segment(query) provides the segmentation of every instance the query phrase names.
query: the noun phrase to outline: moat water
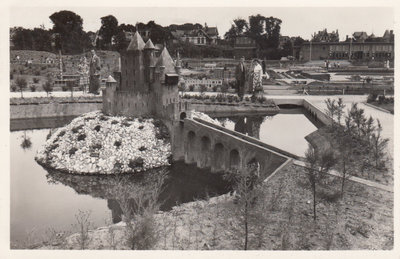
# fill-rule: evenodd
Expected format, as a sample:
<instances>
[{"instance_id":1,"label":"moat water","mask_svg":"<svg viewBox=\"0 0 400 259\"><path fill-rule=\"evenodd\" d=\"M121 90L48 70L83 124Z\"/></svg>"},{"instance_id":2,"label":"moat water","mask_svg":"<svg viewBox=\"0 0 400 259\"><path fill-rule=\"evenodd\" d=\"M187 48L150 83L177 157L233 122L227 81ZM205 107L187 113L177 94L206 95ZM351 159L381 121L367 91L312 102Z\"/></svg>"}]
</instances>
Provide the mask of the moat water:
<instances>
[{"instance_id":1,"label":"moat water","mask_svg":"<svg viewBox=\"0 0 400 259\"><path fill-rule=\"evenodd\" d=\"M16 127L13 122L10 127L19 130L10 133L11 154L10 173L11 190L10 221L10 237L13 247L18 247L22 244L40 240L51 229L61 232L74 230L72 225L76 223L75 215L80 211L90 211L90 221L97 227L121 220L120 195L121 189L126 192L134 190L136 183L147 182L143 177L124 176L122 179L111 176L80 176L68 175L57 172L49 172L39 165L34 159L36 152L44 143L51 129L62 126L69 122L71 118L52 120L46 122L41 121L37 128L33 122L26 123L28 129L22 130L24 123L20 121ZM218 118L228 128L258 138L262 141L293 153L302 157L307 147L307 143L304 137L318 128L318 122L312 122L307 116L302 109L286 109L274 116L257 116ZM180 163L174 163L172 166L151 171L149 177L156 175L163 169L167 174L162 194L161 209L166 211L179 204L222 194L230 190L229 184L223 180L221 176ZM23 147L22 143L25 139L29 139L32 145Z\"/></svg>"}]
</instances>

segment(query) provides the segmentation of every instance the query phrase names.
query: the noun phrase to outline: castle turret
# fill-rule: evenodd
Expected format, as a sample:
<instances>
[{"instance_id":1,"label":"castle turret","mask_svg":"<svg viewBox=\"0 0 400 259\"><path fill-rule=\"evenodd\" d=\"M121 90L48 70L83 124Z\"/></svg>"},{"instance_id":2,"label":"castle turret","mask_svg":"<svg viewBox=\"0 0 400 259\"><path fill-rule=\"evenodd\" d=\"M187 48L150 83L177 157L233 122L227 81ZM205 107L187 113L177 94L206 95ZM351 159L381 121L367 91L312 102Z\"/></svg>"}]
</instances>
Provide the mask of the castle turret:
<instances>
[{"instance_id":1,"label":"castle turret","mask_svg":"<svg viewBox=\"0 0 400 259\"><path fill-rule=\"evenodd\" d=\"M144 83L144 75L143 52L145 44L142 38L138 32L136 32L133 37L126 51L125 55L122 55L121 62L121 73L124 78L121 85L121 89L124 90L139 92L147 92L148 89Z\"/></svg>"},{"instance_id":2,"label":"castle turret","mask_svg":"<svg viewBox=\"0 0 400 259\"><path fill-rule=\"evenodd\" d=\"M144 59L145 75L145 79L146 83L153 83L154 81L154 73L156 61L155 52L155 48L151 40L152 39L149 39L144 47Z\"/></svg>"},{"instance_id":3,"label":"castle turret","mask_svg":"<svg viewBox=\"0 0 400 259\"><path fill-rule=\"evenodd\" d=\"M173 60L172 59L166 47L164 47L158 59L156 66L158 68L159 78L160 82L164 83L165 81L165 75L169 73L173 73L174 74L176 73Z\"/></svg>"}]
</instances>

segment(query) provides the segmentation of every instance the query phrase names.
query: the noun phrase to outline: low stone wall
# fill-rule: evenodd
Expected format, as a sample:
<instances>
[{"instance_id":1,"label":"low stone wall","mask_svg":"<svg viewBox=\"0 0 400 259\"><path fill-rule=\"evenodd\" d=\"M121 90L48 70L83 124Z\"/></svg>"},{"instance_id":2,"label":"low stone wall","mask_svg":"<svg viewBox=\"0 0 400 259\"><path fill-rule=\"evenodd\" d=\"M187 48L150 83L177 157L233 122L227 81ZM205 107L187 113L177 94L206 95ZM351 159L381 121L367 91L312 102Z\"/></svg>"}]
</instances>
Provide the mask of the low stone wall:
<instances>
[{"instance_id":1,"label":"low stone wall","mask_svg":"<svg viewBox=\"0 0 400 259\"><path fill-rule=\"evenodd\" d=\"M210 116L222 116L241 115L245 115L250 113L253 115L274 115L280 112L278 107L250 105L224 104L206 104L190 103L190 109L200 112L205 113Z\"/></svg>"},{"instance_id":2,"label":"low stone wall","mask_svg":"<svg viewBox=\"0 0 400 259\"><path fill-rule=\"evenodd\" d=\"M304 99L303 103L303 107L310 113L323 123L325 125L331 125L333 122L332 118L327 115L322 111L318 108L308 101Z\"/></svg>"},{"instance_id":3,"label":"low stone wall","mask_svg":"<svg viewBox=\"0 0 400 259\"><path fill-rule=\"evenodd\" d=\"M73 116L78 116L88 112L94 111L102 109L102 101L98 102L81 102L59 103L55 102L55 103L40 104L36 103L30 104L22 104L18 105L12 104L10 106L10 119L23 119L46 118L56 117Z\"/></svg>"}]
</instances>

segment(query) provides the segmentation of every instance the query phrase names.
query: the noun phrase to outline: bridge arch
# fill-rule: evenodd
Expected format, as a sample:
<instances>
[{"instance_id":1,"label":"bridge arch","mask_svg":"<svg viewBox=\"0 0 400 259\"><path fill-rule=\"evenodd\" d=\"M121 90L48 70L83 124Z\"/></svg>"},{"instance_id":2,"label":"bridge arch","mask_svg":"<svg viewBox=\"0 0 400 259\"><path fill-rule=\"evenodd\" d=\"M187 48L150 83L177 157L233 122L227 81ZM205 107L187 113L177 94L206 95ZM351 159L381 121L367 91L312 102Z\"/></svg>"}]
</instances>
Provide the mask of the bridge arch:
<instances>
[{"instance_id":1,"label":"bridge arch","mask_svg":"<svg viewBox=\"0 0 400 259\"><path fill-rule=\"evenodd\" d=\"M191 163L195 162L196 146L196 135L194 131L190 131L187 133L186 144L185 156L185 160L187 163Z\"/></svg>"},{"instance_id":2,"label":"bridge arch","mask_svg":"<svg viewBox=\"0 0 400 259\"><path fill-rule=\"evenodd\" d=\"M237 169L236 170L240 169L240 155L238 150L236 149L232 149L229 154L229 169L233 170Z\"/></svg>"},{"instance_id":3,"label":"bridge arch","mask_svg":"<svg viewBox=\"0 0 400 259\"><path fill-rule=\"evenodd\" d=\"M211 165L210 161L211 145L211 141L209 137L207 136L203 136L200 140L200 158L198 162L198 166L201 168L209 167Z\"/></svg>"},{"instance_id":4,"label":"bridge arch","mask_svg":"<svg viewBox=\"0 0 400 259\"><path fill-rule=\"evenodd\" d=\"M225 155L226 150L223 144L221 143L216 143L214 147L214 150L212 160L212 170L216 172L225 170L226 162L226 153Z\"/></svg>"}]
</instances>

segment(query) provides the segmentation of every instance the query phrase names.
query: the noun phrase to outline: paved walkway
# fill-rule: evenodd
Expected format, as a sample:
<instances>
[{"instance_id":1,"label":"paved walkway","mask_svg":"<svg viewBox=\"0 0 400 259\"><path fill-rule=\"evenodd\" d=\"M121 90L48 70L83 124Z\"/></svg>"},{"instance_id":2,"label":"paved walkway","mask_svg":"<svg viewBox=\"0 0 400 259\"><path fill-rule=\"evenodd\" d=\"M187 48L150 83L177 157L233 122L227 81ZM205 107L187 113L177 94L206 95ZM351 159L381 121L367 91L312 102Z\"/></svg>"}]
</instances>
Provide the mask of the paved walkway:
<instances>
[{"instance_id":1,"label":"paved walkway","mask_svg":"<svg viewBox=\"0 0 400 259\"><path fill-rule=\"evenodd\" d=\"M353 176L351 176L347 179L364 185L365 185L389 192L393 192L393 188L394 187L381 184L371 181L361 178ZM306 163L298 160L293 160L293 163L298 166L305 167L306 167ZM327 173L334 176L341 177L341 174L337 171L335 170L331 170Z\"/></svg>"},{"instance_id":2,"label":"paved walkway","mask_svg":"<svg viewBox=\"0 0 400 259\"><path fill-rule=\"evenodd\" d=\"M47 93L42 91L38 92L23 92L23 96L24 98L43 97L47 97ZM49 94L49 98L50 96L55 97L69 97L71 96L71 92L69 91L56 91L58 92L53 92ZM73 92L73 96L76 97L84 96L93 97L98 96L102 96L101 92L101 90L99 95L90 94L88 93L84 93L81 91L76 91L78 92ZM19 92L10 92L10 98L19 98L21 97L21 93Z\"/></svg>"}]
</instances>

